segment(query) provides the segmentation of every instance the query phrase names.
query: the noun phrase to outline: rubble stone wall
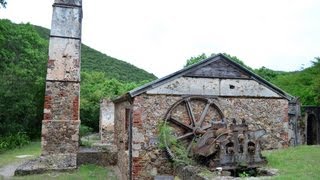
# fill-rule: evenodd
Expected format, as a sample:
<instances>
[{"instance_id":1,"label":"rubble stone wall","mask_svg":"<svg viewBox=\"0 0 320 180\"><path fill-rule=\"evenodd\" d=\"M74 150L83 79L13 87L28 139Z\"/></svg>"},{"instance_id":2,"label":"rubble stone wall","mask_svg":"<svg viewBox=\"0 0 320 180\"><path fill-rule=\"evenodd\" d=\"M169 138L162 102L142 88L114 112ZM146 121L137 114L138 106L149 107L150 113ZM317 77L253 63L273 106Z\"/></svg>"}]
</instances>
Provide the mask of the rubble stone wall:
<instances>
[{"instance_id":1,"label":"rubble stone wall","mask_svg":"<svg viewBox=\"0 0 320 180\"><path fill-rule=\"evenodd\" d=\"M133 136L132 143L132 155L133 159L132 172L134 179L150 179L156 175L161 174L172 174L173 169L171 163L169 163L165 152L159 149L157 145L158 139L158 126L163 120L169 108L176 102L182 98L181 96L167 95L154 95L142 94L135 97L132 105L133 109L133 117L132 132ZM246 119L249 126L252 130L263 128L267 130L267 134L263 141L263 147L266 149L272 149L276 148L287 147L291 138L292 133L288 125L288 102L286 99L272 98L220 97L217 100L217 104L221 109L228 123L234 118L240 122L242 118ZM117 114L121 111L117 110Z\"/></svg>"},{"instance_id":2,"label":"rubble stone wall","mask_svg":"<svg viewBox=\"0 0 320 180\"><path fill-rule=\"evenodd\" d=\"M117 166L119 167L121 174L121 178L125 180L128 179L129 167L129 149L127 149L128 145L128 133L125 126L126 124L126 109L131 108L131 106L129 102L125 101L120 103L115 103L115 108L116 110L114 116L115 116L114 127L115 131L114 132L114 142L117 147L118 153L117 152L118 158L118 162Z\"/></svg>"},{"instance_id":3,"label":"rubble stone wall","mask_svg":"<svg viewBox=\"0 0 320 180\"><path fill-rule=\"evenodd\" d=\"M52 120L50 121L43 121L42 124L42 155L59 154L72 153L76 154L78 152L79 130L80 121L79 120L75 121L65 120Z\"/></svg>"},{"instance_id":4,"label":"rubble stone wall","mask_svg":"<svg viewBox=\"0 0 320 180\"><path fill-rule=\"evenodd\" d=\"M100 103L100 109L99 128L100 138L102 143L113 144L114 128L114 109L115 111L114 103L110 100L106 99L102 99Z\"/></svg>"}]
</instances>

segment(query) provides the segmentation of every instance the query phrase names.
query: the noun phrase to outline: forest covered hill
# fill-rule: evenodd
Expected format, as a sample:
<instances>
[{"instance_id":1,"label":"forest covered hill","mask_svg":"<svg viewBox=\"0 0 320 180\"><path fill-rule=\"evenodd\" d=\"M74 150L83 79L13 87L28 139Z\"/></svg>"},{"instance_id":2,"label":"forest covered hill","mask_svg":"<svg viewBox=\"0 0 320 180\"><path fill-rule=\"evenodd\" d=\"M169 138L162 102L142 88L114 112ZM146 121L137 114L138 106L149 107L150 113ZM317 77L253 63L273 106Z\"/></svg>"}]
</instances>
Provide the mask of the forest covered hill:
<instances>
[{"instance_id":1,"label":"forest covered hill","mask_svg":"<svg viewBox=\"0 0 320 180\"><path fill-rule=\"evenodd\" d=\"M0 152L2 146L7 148L12 145L1 142L13 141L4 138L20 139L18 137L40 137L41 122L43 114L43 104L45 84L46 68L48 56L49 30L38 26L34 26L30 24L16 24L4 19L0 19L0 118ZM99 52L87 46L82 44L81 75L81 115L82 125L97 130L99 123L99 102L102 97L106 97L110 98L118 96L131 89L157 78L156 76L132 65L128 63L106 55Z\"/></svg>"},{"instance_id":2,"label":"forest covered hill","mask_svg":"<svg viewBox=\"0 0 320 180\"><path fill-rule=\"evenodd\" d=\"M82 43L81 52L81 70L86 72L89 71L103 72L107 78L113 78L123 82L139 82L147 80L153 80L157 78L155 75L137 67L126 62L112 57L102 53L87 46ZM38 32L39 36L45 40L49 40L50 30L39 26L34 26L35 30Z\"/></svg>"}]
</instances>

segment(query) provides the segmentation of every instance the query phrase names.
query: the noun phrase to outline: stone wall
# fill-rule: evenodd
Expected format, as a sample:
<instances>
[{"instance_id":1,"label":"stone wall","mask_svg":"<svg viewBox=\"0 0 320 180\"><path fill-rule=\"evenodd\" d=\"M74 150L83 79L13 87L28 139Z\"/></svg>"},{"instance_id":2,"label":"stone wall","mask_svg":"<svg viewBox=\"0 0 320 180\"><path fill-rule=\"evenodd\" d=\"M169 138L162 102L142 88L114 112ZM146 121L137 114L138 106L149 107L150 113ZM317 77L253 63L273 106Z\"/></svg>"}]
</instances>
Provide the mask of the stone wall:
<instances>
[{"instance_id":1,"label":"stone wall","mask_svg":"<svg viewBox=\"0 0 320 180\"><path fill-rule=\"evenodd\" d=\"M102 99L100 103L100 109L99 128L100 138L102 143L111 144L113 144L114 128L114 109L115 111L114 103L110 100L106 99Z\"/></svg>"},{"instance_id":2,"label":"stone wall","mask_svg":"<svg viewBox=\"0 0 320 180\"><path fill-rule=\"evenodd\" d=\"M79 133L79 129L80 121L71 121L67 120L63 121L61 120L57 120L55 121L43 121L42 126L42 155L58 154L71 153L77 153L78 149Z\"/></svg>"},{"instance_id":3,"label":"stone wall","mask_svg":"<svg viewBox=\"0 0 320 180\"><path fill-rule=\"evenodd\" d=\"M118 151L118 164L117 164L120 170L122 178L124 180L128 179L129 171L129 157L128 140L128 132L126 129L126 109L130 109L131 107L129 102L126 101L118 103L115 103L115 108L116 110L114 116L115 114L114 130L115 128L114 135L114 142L117 147Z\"/></svg>"},{"instance_id":4,"label":"stone wall","mask_svg":"<svg viewBox=\"0 0 320 180\"><path fill-rule=\"evenodd\" d=\"M135 97L132 105L133 109L133 114L132 133L133 137L132 142L132 159L133 157L132 174L135 179L150 179L150 178L160 174L172 174L173 169L171 163L168 162L166 154L157 147L158 129L159 122L162 122L169 108L175 103L182 98L181 96L165 95L151 95L143 94ZM224 116L229 123L233 117L238 120L242 118L246 119L250 128L255 129L263 128L267 130L267 134L264 138L263 143L263 148L268 149L287 147L291 138L290 131L291 131L288 127L288 102L286 99L274 98L254 98L220 97L215 100L223 112ZM118 105L116 108L118 116L120 116L119 112L124 110L117 110L122 107Z\"/></svg>"}]
</instances>

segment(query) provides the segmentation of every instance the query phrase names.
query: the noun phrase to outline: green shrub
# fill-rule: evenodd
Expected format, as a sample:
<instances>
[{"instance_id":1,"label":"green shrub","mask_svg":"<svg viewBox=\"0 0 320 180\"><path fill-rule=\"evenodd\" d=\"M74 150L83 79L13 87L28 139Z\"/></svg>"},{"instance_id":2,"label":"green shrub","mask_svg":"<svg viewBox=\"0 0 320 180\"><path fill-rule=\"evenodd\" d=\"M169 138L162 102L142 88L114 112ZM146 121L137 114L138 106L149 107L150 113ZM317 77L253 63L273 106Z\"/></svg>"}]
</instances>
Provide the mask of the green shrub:
<instances>
[{"instance_id":1,"label":"green shrub","mask_svg":"<svg viewBox=\"0 0 320 180\"><path fill-rule=\"evenodd\" d=\"M166 149L168 146L174 155L172 158L174 165L184 164L185 165L189 165L194 164L194 162L188 155L189 152L188 151L186 147L180 142L177 139L173 134L173 128L168 126L165 121L164 123L160 123L158 127L159 135L159 148L166 150Z\"/></svg>"},{"instance_id":2,"label":"green shrub","mask_svg":"<svg viewBox=\"0 0 320 180\"><path fill-rule=\"evenodd\" d=\"M80 137L81 137L91 134L93 132L93 128L89 127L85 125L81 124L79 129L79 133Z\"/></svg>"},{"instance_id":3,"label":"green shrub","mask_svg":"<svg viewBox=\"0 0 320 180\"><path fill-rule=\"evenodd\" d=\"M0 152L2 152L6 150L15 148L20 147L18 148L22 147L22 146L30 143L30 139L29 138L26 134L27 133L21 132L16 133L18 134L11 134L7 136L1 137L0 140Z\"/></svg>"}]
</instances>

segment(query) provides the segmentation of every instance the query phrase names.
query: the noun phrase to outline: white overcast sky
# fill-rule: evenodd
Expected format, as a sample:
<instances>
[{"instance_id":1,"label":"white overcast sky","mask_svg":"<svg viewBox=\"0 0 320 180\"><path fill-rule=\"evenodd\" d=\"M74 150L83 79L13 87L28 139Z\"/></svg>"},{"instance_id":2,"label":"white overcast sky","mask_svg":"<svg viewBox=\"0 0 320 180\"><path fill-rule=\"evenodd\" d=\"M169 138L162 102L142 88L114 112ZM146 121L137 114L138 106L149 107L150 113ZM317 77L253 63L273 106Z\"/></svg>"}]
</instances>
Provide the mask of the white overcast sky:
<instances>
[{"instance_id":1,"label":"white overcast sky","mask_svg":"<svg viewBox=\"0 0 320 180\"><path fill-rule=\"evenodd\" d=\"M208 54L223 52L236 56L249 66L256 68L263 66L276 70L294 71L309 66L314 57L320 56L320 0L314 0L203 0L83 0L83 12L82 39L83 43L110 56L126 61L159 77L165 76L182 68L188 58L204 53ZM0 8L0 19L6 18L16 23L27 22L49 28L51 27L52 8L53 0L7 0L8 4L6 9Z\"/></svg>"}]
</instances>

